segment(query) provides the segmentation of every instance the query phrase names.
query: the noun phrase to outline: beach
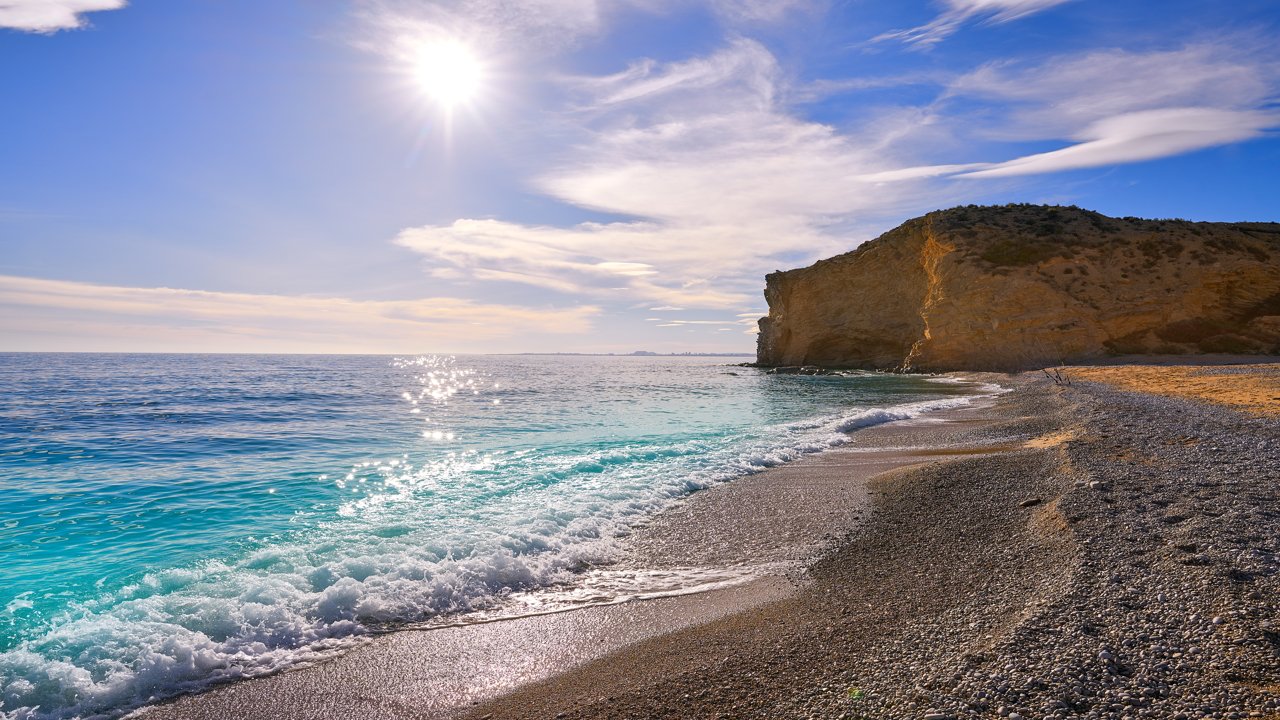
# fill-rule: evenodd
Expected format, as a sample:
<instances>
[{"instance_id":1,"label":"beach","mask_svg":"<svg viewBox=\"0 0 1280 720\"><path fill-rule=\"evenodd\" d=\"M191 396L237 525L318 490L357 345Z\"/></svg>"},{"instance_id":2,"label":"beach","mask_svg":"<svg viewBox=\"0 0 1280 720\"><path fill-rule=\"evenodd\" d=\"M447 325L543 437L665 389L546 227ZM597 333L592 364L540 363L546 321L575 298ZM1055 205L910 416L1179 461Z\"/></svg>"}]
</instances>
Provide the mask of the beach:
<instances>
[{"instance_id":1,"label":"beach","mask_svg":"<svg viewBox=\"0 0 1280 720\"><path fill-rule=\"evenodd\" d=\"M283 3L0 0L0 540L0 720L1280 720L1280 34L1280 0L1088 2L1065 0L705 0L347 0Z\"/></svg>"},{"instance_id":2,"label":"beach","mask_svg":"<svg viewBox=\"0 0 1280 720\"><path fill-rule=\"evenodd\" d=\"M1123 366L1099 371L1069 371L1072 385L1057 385L1041 373L969 377L996 381L1013 391L967 408L857 431L848 445L696 494L634 533L628 563L649 568L752 564L782 568L752 581L703 593L623 603L483 624L387 634L335 660L190 696L139 712L146 718L283 717L651 718L656 717L1042 718L1049 717L1275 717L1280 710L1280 651L1277 480L1280 473L1280 426L1275 415L1192 398L1126 390ZM1230 368L1265 393L1278 393L1276 364Z\"/></svg>"}]
</instances>

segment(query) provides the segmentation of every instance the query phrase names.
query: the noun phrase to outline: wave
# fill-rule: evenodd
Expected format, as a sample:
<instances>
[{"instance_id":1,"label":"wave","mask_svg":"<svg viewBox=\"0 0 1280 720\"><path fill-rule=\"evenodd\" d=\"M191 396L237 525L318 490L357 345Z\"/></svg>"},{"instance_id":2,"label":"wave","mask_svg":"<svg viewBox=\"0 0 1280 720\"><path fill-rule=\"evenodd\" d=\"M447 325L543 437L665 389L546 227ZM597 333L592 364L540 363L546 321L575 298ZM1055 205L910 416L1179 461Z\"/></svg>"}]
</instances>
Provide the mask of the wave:
<instances>
[{"instance_id":1,"label":"wave","mask_svg":"<svg viewBox=\"0 0 1280 720\"><path fill-rule=\"evenodd\" d=\"M450 466L396 467L384 493L349 502L338 518L310 535L265 543L240 557L155 572L130 585L67 608L43 633L0 654L0 692L5 720L36 720L118 716L141 705L229 680L260 676L339 653L381 631L418 623L490 618L533 608L553 609L694 591L743 581L747 571L694 569L666 574L618 573L607 569L629 527L696 491L849 442L851 432L968 404L994 390L980 387L978 394L899 404L782 425L750 438L701 438L666 446L640 445L555 457L519 452L495 458L456 458ZM494 509L474 509L468 532L451 534L446 525L408 523L425 497L448 506L461 478L490 478L497 463L522 481L505 487L493 479Z\"/></svg>"}]
</instances>

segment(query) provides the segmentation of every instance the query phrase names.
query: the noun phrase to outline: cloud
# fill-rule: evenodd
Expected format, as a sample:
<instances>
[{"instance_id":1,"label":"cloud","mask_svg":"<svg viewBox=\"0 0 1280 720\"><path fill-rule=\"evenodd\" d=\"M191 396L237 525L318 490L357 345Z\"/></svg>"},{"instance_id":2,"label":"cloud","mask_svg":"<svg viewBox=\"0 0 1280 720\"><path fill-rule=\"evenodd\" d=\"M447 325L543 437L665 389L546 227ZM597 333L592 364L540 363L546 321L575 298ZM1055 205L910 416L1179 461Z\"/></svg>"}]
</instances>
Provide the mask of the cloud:
<instances>
[{"instance_id":1,"label":"cloud","mask_svg":"<svg viewBox=\"0 0 1280 720\"><path fill-rule=\"evenodd\" d=\"M861 137L793 116L779 98L784 79L772 54L756 41L738 40L708 57L663 65L648 63L633 65L626 73L575 84L575 89L589 94L585 105L597 112L585 141L564 164L545 173L534 182L544 193L574 205L669 224L736 227L741 235L740 250L786 249L787 239L776 231L823 224L821 220L876 206L884 197L851 195L848 181L864 173L887 168L881 129ZM812 230L797 240L813 240ZM751 247L759 234L760 246Z\"/></svg>"},{"instance_id":2,"label":"cloud","mask_svg":"<svg viewBox=\"0 0 1280 720\"><path fill-rule=\"evenodd\" d=\"M1235 38L1212 42L1193 43L1177 49L1142 52L1108 49L1067 56L1054 57L1034 66L1005 62L990 63L949 82L944 98L961 97L1008 104L1007 120L988 134L1000 139L1027 140L1069 136L1098 121L1128 113L1165 108L1198 107L1241 110L1262 107L1276 96L1280 73L1275 51L1246 39Z\"/></svg>"},{"instance_id":3,"label":"cloud","mask_svg":"<svg viewBox=\"0 0 1280 720\"><path fill-rule=\"evenodd\" d=\"M56 349L48 343L69 338L75 341L65 349L160 351L223 350L229 346L263 352L446 352L482 349L485 341L497 338L523 339L532 344L542 335L587 334L599 309L593 306L558 308L506 306L445 297L404 300L374 300L218 292L165 288L140 288L0 275L0 336L5 337L5 349Z\"/></svg>"},{"instance_id":4,"label":"cloud","mask_svg":"<svg viewBox=\"0 0 1280 720\"><path fill-rule=\"evenodd\" d=\"M742 320L665 320L663 327L671 326L692 325L735 325L742 324ZM657 321L662 319L653 319Z\"/></svg>"},{"instance_id":5,"label":"cloud","mask_svg":"<svg viewBox=\"0 0 1280 720\"><path fill-rule=\"evenodd\" d=\"M1022 157L979 170L962 173L959 177L980 178L1036 174L1149 160L1246 140L1259 136L1267 128L1280 126L1280 114L1255 111L1238 111L1207 108L1171 108L1123 114L1094 123L1081 134L1082 142L1059 150Z\"/></svg>"},{"instance_id":6,"label":"cloud","mask_svg":"<svg viewBox=\"0 0 1280 720\"><path fill-rule=\"evenodd\" d=\"M967 128L981 142L1069 141L1067 147L999 162L979 162L910 166L861 176L864 182L885 183L935 177L992 178L1045 173L1146 161L1253 139L1280 125L1280 115L1273 106L1280 80L1274 51L1243 39L1213 43L1193 43L1178 49L1140 53L1118 50L1105 50L1051 58L1035 66L1005 62L991 63L951 80L938 104L948 124ZM975 111L947 112L948 102L974 100L984 103Z\"/></svg>"},{"instance_id":7,"label":"cloud","mask_svg":"<svg viewBox=\"0 0 1280 720\"><path fill-rule=\"evenodd\" d=\"M126 0L0 0L0 28L10 28L28 32L41 33L52 33L62 30L84 27L85 21L82 15L89 12L120 9L126 5Z\"/></svg>"},{"instance_id":8,"label":"cloud","mask_svg":"<svg viewBox=\"0 0 1280 720\"><path fill-rule=\"evenodd\" d=\"M696 92L717 88L716 95L720 100L731 94L735 100L755 109L767 107L772 103L778 70L776 60L768 50L754 40L738 39L723 50L704 57L661 65L647 59L634 63L624 71L610 76L569 79L569 85L579 92L590 96L590 107L597 109L640 100L649 101L671 93L682 92L687 103Z\"/></svg>"},{"instance_id":9,"label":"cloud","mask_svg":"<svg viewBox=\"0 0 1280 720\"><path fill-rule=\"evenodd\" d=\"M876 41L893 39L919 46L929 46L940 42L955 32L966 23L977 18L985 18L988 23L1003 23L1022 18L1065 3L1071 0L943 0L944 10L935 20L919 27L887 33L876 38Z\"/></svg>"},{"instance_id":10,"label":"cloud","mask_svg":"<svg viewBox=\"0 0 1280 720\"><path fill-rule=\"evenodd\" d=\"M909 114L870 124L858 135L794 116L784 102L785 78L772 54L756 41L737 39L711 55L669 63L642 61L612 75L568 78L563 82L576 100L574 109L561 115L557 135L574 138L574 145L558 154L559 163L531 179L532 188L565 204L629 219L561 227L525 224L493 219L461 219L446 225L430 225L402 230L395 242L422 255L431 274L522 283L566 293L616 300L621 286L627 300L689 308L736 309L757 303L764 273L853 248L858 227L872 228L906 208L916 210L925 199L918 182L868 183L859 178L896 167L893 147L911 145L913 128L928 124L928 119Z\"/></svg>"},{"instance_id":11,"label":"cloud","mask_svg":"<svg viewBox=\"0 0 1280 720\"><path fill-rule=\"evenodd\" d=\"M425 226L403 230L394 242L422 255L435 273L441 268L481 280L524 283L568 294L614 296L619 285L628 289L632 296L654 301L701 307L729 307L743 304L746 294L710 286L718 276L708 270L706 241L712 229L667 227L648 222L586 223L566 228L526 225L495 220L462 219L446 226Z\"/></svg>"}]
</instances>

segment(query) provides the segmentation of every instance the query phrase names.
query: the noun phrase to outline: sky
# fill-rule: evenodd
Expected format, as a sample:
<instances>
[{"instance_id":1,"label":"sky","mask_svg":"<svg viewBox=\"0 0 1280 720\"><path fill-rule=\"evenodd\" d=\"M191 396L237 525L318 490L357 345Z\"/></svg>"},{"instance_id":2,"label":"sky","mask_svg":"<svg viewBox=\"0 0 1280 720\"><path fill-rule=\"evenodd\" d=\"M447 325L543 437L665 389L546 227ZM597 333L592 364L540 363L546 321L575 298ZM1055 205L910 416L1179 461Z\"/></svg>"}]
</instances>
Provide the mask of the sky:
<instances>
[{"instance_id":1,"label":"sky","mask_svg":"<svg viewBox=\"0 0 1280 720\"><path fill-rule=\"evenodd\" d=\"M765 274L844 252L921 213L962 204L1070 203L1111 215L1222 221L1280 221L1280 4L1268 0L447 0L0 0L0 351L431 353L516 352L753 352Z\"/></svg>"}]
</instances>

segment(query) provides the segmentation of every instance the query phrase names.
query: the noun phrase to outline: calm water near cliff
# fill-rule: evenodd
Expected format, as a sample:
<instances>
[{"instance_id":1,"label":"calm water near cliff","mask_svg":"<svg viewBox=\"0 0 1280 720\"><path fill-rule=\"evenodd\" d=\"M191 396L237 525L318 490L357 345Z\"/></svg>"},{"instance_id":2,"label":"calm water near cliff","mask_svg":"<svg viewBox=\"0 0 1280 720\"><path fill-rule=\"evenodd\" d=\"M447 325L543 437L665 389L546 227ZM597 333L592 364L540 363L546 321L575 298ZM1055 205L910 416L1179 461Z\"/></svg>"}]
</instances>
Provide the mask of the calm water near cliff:
<instances>
[{"instance_id":1,"label":"calm water near cliff","mask_svg":"<svg viewBox=\"0 0 1280 720\"><path fill-rule=\"evenodd\" d=\"M868 374L845 377L772 376L716 358L484 356L452 357L65 355L0 355L0 698L5 718L111 715L150 698L289 666L385 627L478 611L510 610L534 590L583 581L583 568L595 567L589 599L599 601L677 587L603 581L618 538L634 523L699 489L844 442L845 431L967 401L975 386L915 377ZM685 584L733 580L723 572L691 570Z\"/></svg>"}]
</instances>

